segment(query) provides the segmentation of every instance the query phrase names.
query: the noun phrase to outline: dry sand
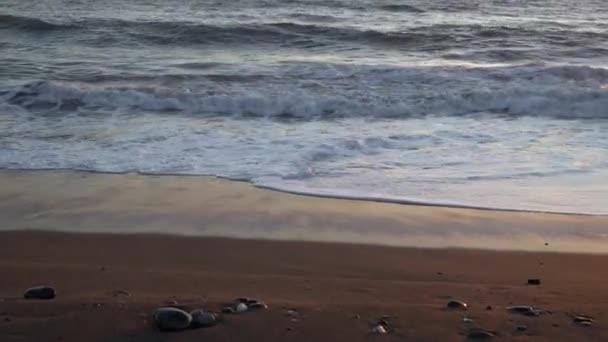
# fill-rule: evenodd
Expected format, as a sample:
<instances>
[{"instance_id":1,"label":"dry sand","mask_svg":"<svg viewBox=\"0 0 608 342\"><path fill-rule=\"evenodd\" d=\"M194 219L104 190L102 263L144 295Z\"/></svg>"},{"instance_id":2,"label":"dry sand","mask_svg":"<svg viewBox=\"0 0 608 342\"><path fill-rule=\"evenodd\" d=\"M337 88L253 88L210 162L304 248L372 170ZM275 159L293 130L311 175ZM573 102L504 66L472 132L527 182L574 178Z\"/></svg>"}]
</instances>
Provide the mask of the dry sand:
<instances>
[{"instance_id":1,"label":"dry sand","mask_svg":"<svg viewBox=\"0 0 608 342\"><path fill-rule=\"evenodd\" d=\"M482 211L309 198L255 189L245 184L195 177L148 177L133 175L100 175L65 172L4 172L0 177L0 214L4 218L0 240L0 341L438 341L463 341L470 325L498 331L497 341L608 341L608 256L602 254L558 253L554 250L574 252L605 252L606 217ZM221 304L241 295L266 300L269 310L225 317L225 321L212 328L171 333L159 333L150 322L153 309L174 301L181 305L219 311ZM46 301L20 299L28 286L46 284L57 287L58 298ZM351 244L362 241L403 246L448 246L538 250L526 252L444 248L440 249L392 247ZM505 307L516 304L534 305L550 312L536 318L507 313ZM371 323L386 314L395 331L383 336L370 334ZM252 240L149 234L153 232L292 240L317 240L321 242ZM444 306L451 297L469 302L469 311L447 311ZM585 314L595 317L594 325L585 327L572 324L573 314ZM86 234L32 231L28 229L104 232ZM541 278L541 286L525 285L528 278ZM516 325L527 325L527 331L516 331ZM295 317L287 314L289 308L299 312ZM474 323L463 323L464 316L472 319ZM114 234L118 233L149 232L145 234Z\"/></svg>"}]
</instances>

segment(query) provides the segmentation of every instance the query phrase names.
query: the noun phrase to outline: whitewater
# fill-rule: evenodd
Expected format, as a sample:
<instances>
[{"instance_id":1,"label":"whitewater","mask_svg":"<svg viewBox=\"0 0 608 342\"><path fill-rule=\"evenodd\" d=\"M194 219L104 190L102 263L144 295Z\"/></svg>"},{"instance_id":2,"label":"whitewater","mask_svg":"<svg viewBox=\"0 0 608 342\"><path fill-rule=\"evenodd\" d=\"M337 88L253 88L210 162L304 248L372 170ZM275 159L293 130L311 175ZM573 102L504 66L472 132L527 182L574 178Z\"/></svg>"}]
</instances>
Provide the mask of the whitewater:
<instances>
[{"instance_id":1,"label":"whitewater","mask_svg":"<svg viewBox=\"0 0 608 342\"><path fill-rule=\"evenodd\" d=\"M206 175L246 181L260 187L309 195L480 208L608 215L608 3L598 0L572 1L560 0L512 1L382 0L236 0L232 1L196 0L78 0L52 0L40 1L4 0L0 5L0 168L36 170L62 169L118 173Z\"/></svg>"}]
</instances>

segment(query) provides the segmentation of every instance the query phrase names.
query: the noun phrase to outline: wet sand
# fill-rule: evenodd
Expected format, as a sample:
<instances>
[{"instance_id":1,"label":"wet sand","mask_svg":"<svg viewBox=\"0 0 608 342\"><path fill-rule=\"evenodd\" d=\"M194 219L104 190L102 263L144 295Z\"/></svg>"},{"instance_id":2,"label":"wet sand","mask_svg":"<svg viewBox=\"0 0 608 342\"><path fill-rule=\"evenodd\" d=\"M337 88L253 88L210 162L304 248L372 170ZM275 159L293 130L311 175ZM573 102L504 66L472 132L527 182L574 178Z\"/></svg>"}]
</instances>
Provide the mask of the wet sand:
<instances>
[{"instance_id":1,"label":"wet sand","mask_svg":"<svg viewBox=\"0 0 608 342\"><path fill-rule=\"evenodd\" d=\"M67 172L3 172L0 176L0 214L3 218L0 239L0 341L391 341L463 341L470 326L478 326L498 332L497 340L574 341L608 341L608 273L605 234L608 227L606 217L484 211L311 198L256 189L246 184L199 177L150 177L135 175L103 175ZM211 328L171 333L159 333L150 322L153 309L173 302L193 308L219 310L223 302L242 296L256 297L270 304L268 310L225 317L223 323ZM42 301L21 299L24 289L37 284L53 285L58 291L57 299ZM507 305L531 304L549 312L538 317L529 317L507 313ZM385 314L395 331L382 337L370 333L371 324ZM444 306L451 297L469 302L469 311L447 311ZM590 315L596 319L592 326L582 327L571 322L574 314ZM541 286L525 285L528 278L541 278ZM524 332L515 330L521 324L528 326ZM298 311L295 316L286 314L289 308ZM364 245L362 241L386 246ZM231 238L208 237L220 234ZM464 316L474 323L463 323ZM471 248L503 249L496 251Z\"/></svg>"},{"instance_id":2,"label":"wet sand","mask_svg":"<svg viewBox=\"0 0 608 342\"><path fill-rule=\"evenodd\" d=\"M608 253L608 216L564 215L404 205L362 201L308 197L255 188L248 183L223 180L211 177L155 176L104 174L77 172L46 172L0 171L0 213L3 223L0 230L42 230L115 233L153 233L244 238L360 243L413 247L446 247L594 253Z\"/></svg>"}]
</instances>

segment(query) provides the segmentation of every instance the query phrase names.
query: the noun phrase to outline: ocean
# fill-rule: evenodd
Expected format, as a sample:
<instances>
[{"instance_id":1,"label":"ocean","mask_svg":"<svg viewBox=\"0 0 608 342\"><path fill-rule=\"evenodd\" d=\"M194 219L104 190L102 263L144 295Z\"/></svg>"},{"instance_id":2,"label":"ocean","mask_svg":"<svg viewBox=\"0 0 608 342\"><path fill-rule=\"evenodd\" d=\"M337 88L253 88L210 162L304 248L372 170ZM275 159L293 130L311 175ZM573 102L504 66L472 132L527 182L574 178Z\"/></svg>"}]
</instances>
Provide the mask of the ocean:
<instances>
[{"instance_id":1,"label":"ocean","mask_svg":"<svg viewBox=\"0 0 608 342\"><path fill-rule=\"evenodd\" d=\"M608 215L608 2L601 0L323 0L1 0L0 5L0 168L36 170L70 169L97 172L216 176L249 182L260 187L310 195L499 209Z\"/></svg>"}]
</instances>

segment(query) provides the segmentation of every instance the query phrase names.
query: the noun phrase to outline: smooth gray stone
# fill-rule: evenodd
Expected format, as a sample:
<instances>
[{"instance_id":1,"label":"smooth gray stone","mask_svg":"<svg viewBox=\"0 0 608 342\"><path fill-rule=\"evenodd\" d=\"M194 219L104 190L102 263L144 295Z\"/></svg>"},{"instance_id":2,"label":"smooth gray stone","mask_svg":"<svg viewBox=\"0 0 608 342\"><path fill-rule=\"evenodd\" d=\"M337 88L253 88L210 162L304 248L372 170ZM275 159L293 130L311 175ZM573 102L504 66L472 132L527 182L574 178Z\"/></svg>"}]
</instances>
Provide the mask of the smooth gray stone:
<instances>
[{"instance_id":1,"label":"smooth gray stone","mask_svg":"<svg viewBox=\"0 0 608 342\"><path fill-rule=\"evenodd\" d=\"M156 310L154 314L154 320L157 326L161 330L172 331L179 330L183 330L189 328L192 322L192 316L188 313L180 309L171 307L164 307Z\"/></svg>"},{"instance_id":2,"label":"smooth gray stone","mask_svg":"<svg viewBox=\"0 0 608 342\"><path fill-rule=\"evenodd\" d=\"M218 321L217 317L213 313L207 312L201 309L195 310L190 313L192 317L192 321L190 326L193 328L197 328L208 327L215 325Z\"/></svg>"},{"instance_id":3,"label":"smooth gray stone","mask_svg":"<svg viewBox=\"0 0 608 342\"><path fill-rule=\"evenodd\" d=\"M35 286L37 287L32 287L26 290L24 294L24 298L27 299L52 299L56 297L56 293L55 289L49 286Z\"/></svg>"}]
</instances>

